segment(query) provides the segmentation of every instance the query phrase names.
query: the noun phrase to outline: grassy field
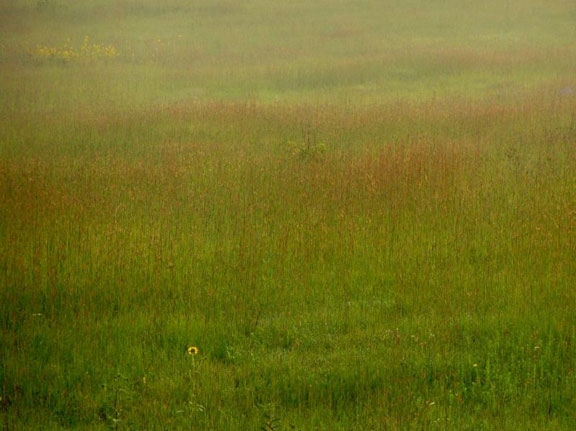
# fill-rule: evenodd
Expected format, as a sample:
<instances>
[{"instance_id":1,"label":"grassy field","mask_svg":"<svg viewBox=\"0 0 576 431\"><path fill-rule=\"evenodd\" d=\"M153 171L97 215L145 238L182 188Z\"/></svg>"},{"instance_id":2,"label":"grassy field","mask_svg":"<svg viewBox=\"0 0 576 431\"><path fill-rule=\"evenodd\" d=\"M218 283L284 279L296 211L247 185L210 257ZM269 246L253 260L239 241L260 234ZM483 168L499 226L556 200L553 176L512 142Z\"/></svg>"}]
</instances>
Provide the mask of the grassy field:
<instances>
[{"instance_id":1,"label":"grassy field","mask_svg":"<svg viewBox=\"0 0 576 431\"><path fill-rule=\"evenodd\" d=\"M314 1L216 0L116 1L0 0L0 430L367 430L574 430L576 424L576 4L562 0L457 1L453 0L324 0Z\"/></svg>"}]
</instances>

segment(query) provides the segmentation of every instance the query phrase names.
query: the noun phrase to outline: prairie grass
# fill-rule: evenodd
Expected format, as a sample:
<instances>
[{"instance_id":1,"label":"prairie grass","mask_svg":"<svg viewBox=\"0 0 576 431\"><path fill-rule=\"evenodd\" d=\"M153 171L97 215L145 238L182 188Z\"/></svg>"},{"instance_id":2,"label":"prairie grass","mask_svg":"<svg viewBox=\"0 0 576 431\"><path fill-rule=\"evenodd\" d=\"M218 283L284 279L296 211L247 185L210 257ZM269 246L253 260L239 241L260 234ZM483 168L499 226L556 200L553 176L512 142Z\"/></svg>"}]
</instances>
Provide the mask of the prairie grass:
<instances>
[{"instance_id":1,"label":"prairie grass","mask_svg":"<svg viewBox=\"0 0 576 431\"><path fill-rule=\"evenodd\" d=\"M576 296L576 104L573 49L565 42L573 33L574 6L560 0L468 3L470 15L455 2L215 2L89 1L87 5L52 1L0 2L2 16L0 132L0 418L4 430L194 429L201 430L572 430L576 424ZM119 55L92 61L39 61L29 54L34 47L80 46L87 34L93 46L114 46Z\"/></svg>"},{"instance_id":2,"label":"prairie grass","mask_svg":"<svg viewBox=\"0 0 576 431\"><path fill-rule=\"evenodd\" d=\"M575 177L574 129L567 121L574 109L573 101L535 112L533 105L509 108L453 106L457 122L442 109L417 109L416 137L401 123L391 136L405 132L407 137L374 142L374 129L389 107L357 108L345 115L341 108L324 106L314 119L315 137L328 147L321 159L303 160L282 146L302 132L298 111L312 112L310 106L297 109L239 104L194 105L137 114L123 121L123 132L113 118L83 123L82 134L118 144L70 150L53 142L3 158L2 168L3 396L12 400L5 419L28 428L51 417L54 427L87 427L100 422L124 427L257 429L267 408L286 424L304 428L418 429L437 426L458 430L466 424L491 428L523 427L569 429L573 422L574 365ZM338 141L333 125L357 131L355 142ZM194 359L185 354L191 342L202 352ZM170 129L173 135L164 140L149 130ZM108 132L101 133L101 121L109 122ZM534 125L528 130L517 126L525 121ZM469 125L486 124L479 132Z\"/></svg>"}]
</instances>

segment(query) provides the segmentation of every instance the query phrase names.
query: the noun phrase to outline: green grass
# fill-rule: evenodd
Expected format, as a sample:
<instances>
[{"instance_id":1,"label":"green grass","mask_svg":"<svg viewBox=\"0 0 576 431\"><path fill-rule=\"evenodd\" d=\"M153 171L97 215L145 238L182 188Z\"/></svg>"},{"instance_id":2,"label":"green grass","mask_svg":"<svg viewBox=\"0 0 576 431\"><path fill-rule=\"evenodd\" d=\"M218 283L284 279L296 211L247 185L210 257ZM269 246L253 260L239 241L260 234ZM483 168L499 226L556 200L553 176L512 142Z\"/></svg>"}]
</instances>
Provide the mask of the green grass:
<instances>
[{"instance_id":1,"label":"green grass","mask_svg":"<svg viewBox=\"0 0 576 431\"><path fill-rule=\"evenodd\" d=\"M563 1L473 2L359 2L91 1L87 5L53 1L0 2L0 407L2 430L438 430L572 430L576 425L576 294L576 94L574 76L574 6ZM85 35L94 46L114 46L120 55L41 56L38 46L80 52ZM187 355L188 346L198 346L198 355Z\"/></svg>"}]
</instances>

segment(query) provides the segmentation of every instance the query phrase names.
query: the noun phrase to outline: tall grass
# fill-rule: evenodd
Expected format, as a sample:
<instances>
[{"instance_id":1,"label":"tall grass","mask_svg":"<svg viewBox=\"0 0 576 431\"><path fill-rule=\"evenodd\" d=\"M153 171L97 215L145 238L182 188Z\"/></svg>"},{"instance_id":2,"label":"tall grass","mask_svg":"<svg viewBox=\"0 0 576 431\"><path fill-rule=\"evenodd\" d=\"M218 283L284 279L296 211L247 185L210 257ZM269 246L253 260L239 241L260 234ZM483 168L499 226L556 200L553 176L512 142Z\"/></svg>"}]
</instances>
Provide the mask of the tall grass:
<instances>
[{"instance_id":1,"label":"tall grass","mask_svg":"<svg viewBox=\"0 0 576 431\"><path fill-rule=\"evenodd\" d=\"M572 7L562 2L486 2L456 9L456 2L313 2L110 2L93 0L86 5L53 1L0 3L2 14L0 136L0 421L3 429L412 430L571 430L575 424L576 151L576 127L572 48L567 45ZM37 48L81 47L86 34L93 46L113 47L118 56L44 57Z\"/></svg>"},{"instance_id":2,"label":"tall grass","mask_svg":"<svg viewBox=\"0 0 576 431\"><path fill-rule=\"evenodd\" d=\"M546 82L561 88L573 82L574 61L572 7L560 1L525 0L518 2L468 2L464 8L459 1L431 2L362 1L356 4L329 2L270 2L256 1L241 4L228 1L119 2L92 1L78 5L51 0L37 4L27 1L12 2L3 8L1 57L4 77L12 82L3 89L3 102L54 109L55 104L71 110L119 107L133 109L135 104L168 103L191 100L239 100L254 99L270 101L351 101L355 103L375 103L409 97L418 100L465 94L477 98L507 98ZM79 47L87 35L93 44L113 47L118 57L82 68L77 64L39 64L38 47L56 48L68 45Z\"/></svg>"},{"instance_id":3,"label":"tall grass","mask_svg":"<svg viewBox=\"0 0 576 431\"><path fill-rule=\"evenodd\" d=\"M375 141L374 128L382 127L390 107L354 108L345 113L341 107L271 107L240 104L193 105L131 115L121 131L113 118L84 123L82 140L124 143L88 151L86 141L76 153L48 141L32 152L2 158L3 399L10 400L3 414L12 427L88 427L98 424L116 427L258 429L272 413L284 427L386 429L487 427L569 429L573 423L574 260L574 155L573 100L544 108L532 103L506 108L457 105L436 109L406 108L418 114L410 127L399 124L389 135L405 137ZM314 118L314 140L326 142L326 152L311 160L290 153L287 142L302 138L302 110ZM358 131L353 145L332 130L337 126ZM186 356L186 346L198 345L199 356ZM157 138L165 128L173 132L166 140ZM102 120L111 123L102 136Z\"/></svg>"}]
</instances>

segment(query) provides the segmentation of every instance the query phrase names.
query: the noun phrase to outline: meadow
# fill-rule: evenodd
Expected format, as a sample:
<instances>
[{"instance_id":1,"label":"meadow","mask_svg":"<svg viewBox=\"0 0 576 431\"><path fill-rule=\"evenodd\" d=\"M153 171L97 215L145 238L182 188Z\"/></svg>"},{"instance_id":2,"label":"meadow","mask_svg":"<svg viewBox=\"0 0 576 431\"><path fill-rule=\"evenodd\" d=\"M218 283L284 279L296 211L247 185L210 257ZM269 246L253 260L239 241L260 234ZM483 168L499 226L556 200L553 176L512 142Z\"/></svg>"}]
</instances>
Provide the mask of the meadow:
<instances>
[{"instance_id":1,"label":"meadow","mask_svg":"<svg viewBox=\"0 0 576 431\"><path fill-rule=\"evenodd\" d=\"M576 426L576 47L576 4L562 0L428 0L210 1L0 0L0 430L459 430L574 430Z\"/></svg>"}]
</instances>

